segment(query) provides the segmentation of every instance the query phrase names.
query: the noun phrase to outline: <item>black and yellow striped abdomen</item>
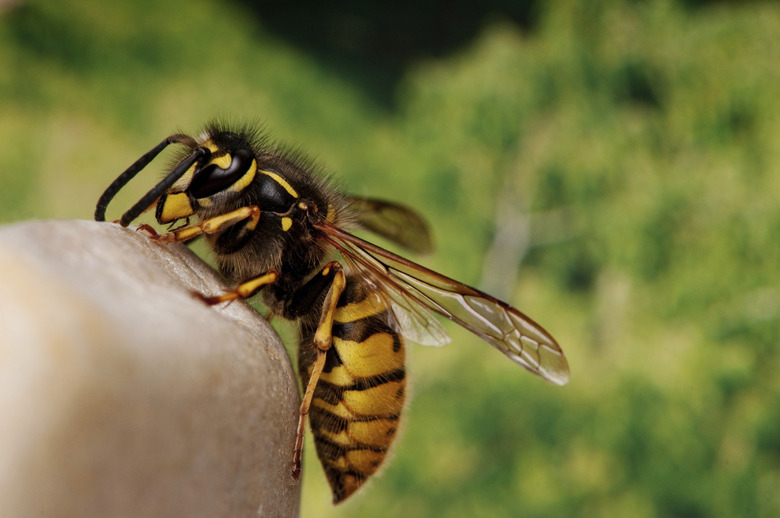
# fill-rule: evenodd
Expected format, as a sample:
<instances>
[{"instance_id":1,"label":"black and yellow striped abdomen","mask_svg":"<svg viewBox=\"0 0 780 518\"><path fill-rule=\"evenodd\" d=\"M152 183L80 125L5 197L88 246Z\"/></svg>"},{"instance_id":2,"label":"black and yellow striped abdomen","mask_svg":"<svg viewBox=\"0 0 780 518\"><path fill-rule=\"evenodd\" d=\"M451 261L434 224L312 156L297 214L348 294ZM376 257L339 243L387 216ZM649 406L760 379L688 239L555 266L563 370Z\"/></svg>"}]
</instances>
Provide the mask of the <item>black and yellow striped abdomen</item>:
<instances>
[{"instance_id":1,"label":"black and yellow striped abdomen","mask_svg":"<svg viewBox=\"0 0 780 518\"><path fill-rule=\"evenodd\" d=\"M360 279L348 277L345 289L338 302L332 330L333 344L327 353L325 366L315 389L309 416L318 455L323 465L334 495L334 503L346 498L359 488L381 465L397 432L405 395L405 355L403 339L392 326L394 317L384 298ZM305 332L299 355L299 366L305 386L308 380L314 356Z\"/></svg>"}]
</instances>

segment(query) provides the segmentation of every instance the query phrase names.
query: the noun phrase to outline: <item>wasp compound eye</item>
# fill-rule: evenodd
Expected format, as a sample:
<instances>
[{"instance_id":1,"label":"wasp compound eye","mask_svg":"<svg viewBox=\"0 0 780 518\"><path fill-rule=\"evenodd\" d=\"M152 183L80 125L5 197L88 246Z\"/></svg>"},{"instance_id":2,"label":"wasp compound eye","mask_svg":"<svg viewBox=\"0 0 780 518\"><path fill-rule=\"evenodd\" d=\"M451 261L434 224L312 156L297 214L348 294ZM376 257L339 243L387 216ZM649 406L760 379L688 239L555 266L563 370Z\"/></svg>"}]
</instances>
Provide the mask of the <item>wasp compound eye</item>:
<instances>
[{"instance_id":1,"label":"wasp compound eye","mask_svg":"<svg viewBox=\"0 0 780 518\"><path fill-rule=\"evenodd\" d=\"M229 166L224 169L220 167L215 163L211 163L195 173L188 190L195 198L200 199L209 197L228 188L245 175L250 167L254 157L249 151L243 150L238 150L232 154L232 160Z\"/></svg>"}]
</instances>

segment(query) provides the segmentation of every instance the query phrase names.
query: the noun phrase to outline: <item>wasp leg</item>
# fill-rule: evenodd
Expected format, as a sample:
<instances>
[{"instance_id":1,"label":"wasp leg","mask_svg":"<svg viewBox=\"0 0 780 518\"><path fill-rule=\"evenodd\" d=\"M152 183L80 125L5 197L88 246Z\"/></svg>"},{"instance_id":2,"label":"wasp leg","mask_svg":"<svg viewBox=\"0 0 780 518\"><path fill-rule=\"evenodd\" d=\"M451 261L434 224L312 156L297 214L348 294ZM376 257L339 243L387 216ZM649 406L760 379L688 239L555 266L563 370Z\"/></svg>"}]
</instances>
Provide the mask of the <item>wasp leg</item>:
<instances>
[{"instance_id":1,"label":"wasp leg","mask_svg":"<svg viewBox=\"0 0 780 518\"><path fill-rule=\"evenodd\" d=\"M209 305L215 305L224 302L231 302L238 299L246 299L252 296L263 287L275 283L279 277L279 271L272 269L261 275L241 283L234 289L226 292L220 295L212 296L206 296L198 292L193 292L193 295Z\"/></svg>"},{"instance_id":2,"label":"wasp leg","mask_svg":"<svg viewBox=\"0 0 780 518\"><path fill-rule=\"evenodd\" d=\"M313 363L300 408L295 447L293 454L293 465L292 476L294 480L299 480L301 473L301 463L306 421L317 384L324 367L327 353L332 344L332 329L338 301L346 285L346 279L341 266L338 262L331 262L325 266L319 275L326 277L331 277L332 280L324 301L321 315L313 339L312 346L315 350L316 358Z\"/></svg>"},{"instance_id":3,"label":"wasp leg","mask_svg":"<svg viewBox=\"0 0 780 518\"><path fill-rule=\"evenodd\" d=\"M191 217L187 216L184 223L177 227L174 227L175 222L171 223L168 228L168 232L174 232L190 226L190 218Z\"/></svg>"},{"instance_id":4,"label":"wasp leg","mask_svg":"<svg viewBox=\"0 0 780 518\"><path fill-rule=\"evenodd\" d=\"M150 239L156 240L160 240L160 234L150 225L146 223L140 223L135 231L140 232L146 232L149 236ZM115 223L119 223L116 220Z\"/></svg>"},{"instance_id":5,"label":"wasp leg","mask_svg":"<svg viewBox=\"0 0 780 518\"><path fill-rule=\"evenodd\" d=\"M203 234L214 234L222 231L229 227L245 221L245 228L248 232L255 229L259 221L261 214L261 210L255 205L250 206L242 207L233 211L207 219L196 225L174 229L169 233L153 236L151 238L164 243L170 243L188 241Z\"/></svg>"}]
</instances>

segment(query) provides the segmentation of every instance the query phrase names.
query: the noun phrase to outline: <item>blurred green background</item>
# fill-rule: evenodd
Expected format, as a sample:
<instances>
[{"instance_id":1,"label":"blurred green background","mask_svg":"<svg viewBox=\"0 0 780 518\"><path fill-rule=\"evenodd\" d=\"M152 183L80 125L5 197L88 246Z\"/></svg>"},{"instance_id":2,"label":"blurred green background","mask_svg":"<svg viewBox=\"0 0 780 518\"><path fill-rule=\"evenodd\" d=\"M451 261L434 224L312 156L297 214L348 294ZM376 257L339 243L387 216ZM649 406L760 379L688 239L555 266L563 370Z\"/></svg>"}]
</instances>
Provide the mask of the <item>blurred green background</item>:
<instances>
[{"instance_id":1,"label":"blurred green background","mask_svg":"<svg viewBox=\"0 0 780 518\"><path fill-rule=\"evenodd\" d=\"M509 517L780 516L780 356L778 349L780 234L780 6L774 2L573 0L454 2L389 3L385 6L349 1L283 7L271 2L138 0L133 2L7 0L0 7L0 222L48 218L91 218L98 195L119 172L173 130L196 132L210 117L262 121L280 138L323 160L350 192L401 200L423 212L436 232L437 254L418 260L444 273L495 292L540 321L558 338L570 361L573 379L565 388L553 387L531 376L469 334L447 324L454 343L443 349L411 347L409 365L414 384L404 432L385 472L344 505L334 508L312 448L307 450L302 516ZM138 198L157 176L144 172L109 208L109 220Z\"/></svg>"}]
</instances>

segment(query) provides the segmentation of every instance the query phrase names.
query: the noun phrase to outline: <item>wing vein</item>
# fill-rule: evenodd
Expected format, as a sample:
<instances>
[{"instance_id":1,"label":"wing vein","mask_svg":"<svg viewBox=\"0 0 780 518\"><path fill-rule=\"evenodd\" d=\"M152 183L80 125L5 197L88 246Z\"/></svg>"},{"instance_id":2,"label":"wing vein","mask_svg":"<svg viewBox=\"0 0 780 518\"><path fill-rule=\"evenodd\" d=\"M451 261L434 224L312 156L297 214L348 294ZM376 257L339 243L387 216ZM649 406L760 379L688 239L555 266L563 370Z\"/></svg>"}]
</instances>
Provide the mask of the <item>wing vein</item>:
<instances>
[{"instance_id":1,"label":"wing vein","mask_svg":"<svg viewBox=\"0 0 780 518\"><path fill-rule=\"evenodd\" d=\"M325 239L351 264L359 270L375 284L378 290L385 290L394 302L413 315L412 320L429 324L435 320L424 315L421 309L414 308L414 303L437 313L457 323L489 343L514 361L533 373L553 383L564 384L569 380L569 367L563 352L553 337L541 326L515 308L481 291L461 283L350 234L327 222L318 222L313 225L321 231Z\"/></svg>"}]
</instances>

